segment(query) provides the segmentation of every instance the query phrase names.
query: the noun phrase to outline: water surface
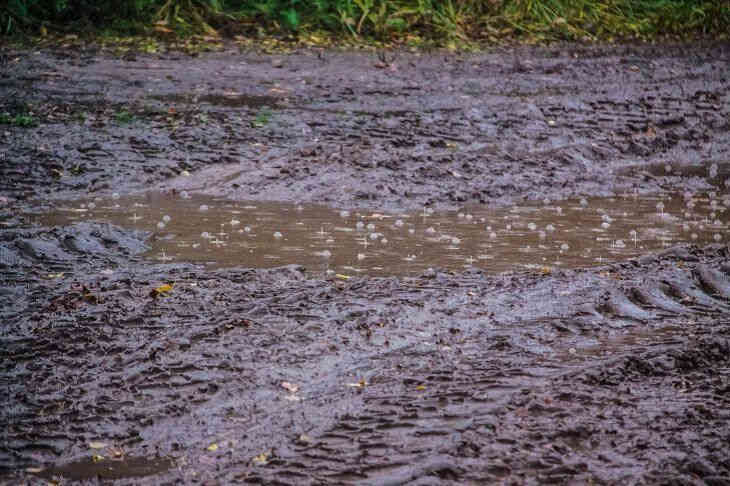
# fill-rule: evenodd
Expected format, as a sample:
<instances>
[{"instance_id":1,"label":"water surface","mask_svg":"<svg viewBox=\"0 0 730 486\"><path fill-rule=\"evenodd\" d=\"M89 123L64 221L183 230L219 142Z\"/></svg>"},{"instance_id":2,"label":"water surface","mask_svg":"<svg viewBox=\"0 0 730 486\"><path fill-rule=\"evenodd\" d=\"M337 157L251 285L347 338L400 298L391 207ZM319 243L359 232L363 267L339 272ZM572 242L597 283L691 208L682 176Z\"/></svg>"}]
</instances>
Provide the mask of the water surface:
<instances>
[{"instance_id":1,"label":"water surface","mask_svg":"<svg viewBox=\"0 0 730 486\"><path fill-rule=\"evenodd\" d=\"M84 220L104 221L120 226L152 232L147 258L158 261L189 261L214 266L272 267L290 264L304 265L309 271L357 275L414 275L434 266L457 271L473 266L493 273L522 269L548 271L553 267L584 267L614 262L682 243L727 242L729 196L725 194L676 194L639 197L633 195L554 202L547 201L504 209L466 208L460 211L434 212L427 208L416 213L391 214L368 211L343 211L320 206L262 202L243 203L189 195L156 193L142 196L89 200L71 203L39 218L45 224L62 225Z\"/></svg>"}]
</instances>

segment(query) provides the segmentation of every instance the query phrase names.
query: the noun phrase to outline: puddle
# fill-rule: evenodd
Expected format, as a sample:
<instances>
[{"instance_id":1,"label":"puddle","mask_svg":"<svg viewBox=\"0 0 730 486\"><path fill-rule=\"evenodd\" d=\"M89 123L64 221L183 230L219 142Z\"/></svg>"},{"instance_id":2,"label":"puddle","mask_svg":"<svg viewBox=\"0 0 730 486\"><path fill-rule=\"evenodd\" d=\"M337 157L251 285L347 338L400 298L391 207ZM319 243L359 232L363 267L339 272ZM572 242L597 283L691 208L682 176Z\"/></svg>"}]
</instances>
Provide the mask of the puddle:
<instances>
[{"instance_id":1,"label":"puddle","mask_svg":"<svg viewBox=\"0 0 730 486\"><path fill-rule=\"evenodd\" d=\"M259 108L270 107L275 107L281 102L281 98L263 95L258 96L252 95L245 95L237 93L221 94L197 94L193 93L187 94L174 93L165 95L154 95L149 98L159 101L175 103L190 104L204 103L217 106Z\"/></svg>"},{"instance_id":2,"label":"puddle","mask_svg":"<svg viewBox=\"0 0 730 486\"><path fill-rule=\"evenodd\" d=\"M179 195L151 194L143 196L78 202L36 218L44 225L66 225L75 221L94 220L151 232L149 258L160 262L187 261L216 266L272 267L290 264L302 264L310 271L356 275L416 275L433 266L457 271L473 267L493 273L522 269L545 271L550 267L585 267L623 260L682 243L706 244L727 241L730 195L704 194L700 195L678 194L649 197L624 196L543 203L496 210L468 208L458 212L435 213L427 209L418 213L390 214L365 211L340 211L324 207L277 203L241 203L183 194Z\"/></svg>"},{"instance_id":3,"label":"puddle","mask_svg":"<svg viewBox=\"0 0 730 486\"><path fill-rule=\"evenodd\" d=\"M59 466L55 466L35 473L39 476L51 480L59 476L74 481L80 481L100 479L105 480L114 480L155 475L166 471L174 466L174 460L167 458L128 457L120 460L106 458L99 460L90 457Z\"/></svg>"}]
</instances>

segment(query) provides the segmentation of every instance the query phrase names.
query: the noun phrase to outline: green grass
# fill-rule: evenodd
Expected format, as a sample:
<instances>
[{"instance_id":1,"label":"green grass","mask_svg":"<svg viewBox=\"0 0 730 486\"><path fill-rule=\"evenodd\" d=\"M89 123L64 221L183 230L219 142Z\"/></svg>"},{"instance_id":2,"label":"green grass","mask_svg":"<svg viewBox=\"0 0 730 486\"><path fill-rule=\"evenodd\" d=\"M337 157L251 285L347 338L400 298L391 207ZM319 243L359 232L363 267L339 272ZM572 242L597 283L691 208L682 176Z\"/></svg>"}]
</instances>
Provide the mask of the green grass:
<instances>
[{"instance_id":1,"label":"green grass","mask_svg":"<svg viewBox=\"0 0 730 486\"><path fill-rule=\"evenodd\" d=\"M384 43L430 43L452 45L520 39L526 41L648 39L664 36L683 38L707 36L727 38L730 27L730 1L724 0L95 0L7 0L0 8L0 30L5 34L26 34L65 33L87 26L117 35L152 34L164 37L198 34L213 35L219 33L249 37L271 36L292 40L312 38Z\"/></svg>"},{"instance_id":2,"label":"green grass","mask_svg":"<svg viewBox=\"0 0 730 486\"><path fill-rule=\"evenodd\" d=\"M2 113L0 116L0 124L8 124L13 126L24 127L32 127L37 125L37 122L32 115L26 114L16 114L14 117L6 113Z\"/></svg>"},{"instance_id":3,"label":"green grass","mask_svg":"<svg viewBox=\"0 0 730 486\"><path fill-rule=\"evenodd\" d=\"M271 109L263 108L258 111L254 119L251 124L253 128L259 128L263 127L269 123L271 119L272 115Z\"/></svg>"},{"instance_id":4,"label":"green grass","mask_svg":"<svg viewBox=\"0 0 730 486\"><path fill-rule=\"evenodd\" d=\"M121 111L116 112L114 117L117 123L122 124L127 124L132 122L136 119L135 118L133 114L125 110L121 110Z\"/></svg>"}]
</instances>

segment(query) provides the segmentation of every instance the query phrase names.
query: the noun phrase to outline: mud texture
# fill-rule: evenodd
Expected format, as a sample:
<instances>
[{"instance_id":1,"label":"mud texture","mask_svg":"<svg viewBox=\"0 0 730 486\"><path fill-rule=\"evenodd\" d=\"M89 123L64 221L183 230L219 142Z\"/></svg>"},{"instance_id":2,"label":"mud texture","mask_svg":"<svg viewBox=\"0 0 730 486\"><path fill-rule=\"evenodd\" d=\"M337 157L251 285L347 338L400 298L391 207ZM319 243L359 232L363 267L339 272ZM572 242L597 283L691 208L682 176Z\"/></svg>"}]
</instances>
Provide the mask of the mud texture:
<instances>
[{"instance_id":1,"label":"mud texture","mask_svg":"<svg viewBox=\"0 0 730 486\"><path fill-rule=\"evenodd\" d=\"M78 196L80 190L94 194L161 187L192 188L237 199L315 202L337 206L403 210L423 207L456 208L466 203L504 205L524 199L561 199L578 195L606 195L621 191L651 192L676 185L678 177L692 180L692 188L706 187L706 168L717 163L716 183L730 177L729 45L708 46L584 47L504 51L478 55L392 53L384 58L373 53L306 52L276 56L231 51L194 58L174 54L111 59L84 51L7 52L0 89L5 111L13 115L30 108L41 125L35 129L9 128L5 132L1 190L14 198ZM652 174L648 168L675 165L675 172ZM195 176L168 180L186 170Z\"/></svg>"},{"instance_id":2,"label":"mud texture","mask_svg":"<svg viewBox=\"0 0 730 486\"><path fill-rule=\"evenodd\" d=\"M712 191L725 194L729 167L728 45L525 49L476 55L398 53L389 63L366 53L300 52L285 56L227 52L192 58L177 55L112 58L93 52L45 51L2 52L1 113L31 113L37 127L1 126L0 223L0 482L41 484L53 479L93 484L491 484L730 484L730 262L727 245L682 246L601 267L490 275L474 269L456 273L433 269L412 278L318 278L302 267L209 269L192 263L158 264L142 259L150 234L92 221L49 227L36 224L31 214L62 199L167 188L247 200L312 201L338 207L406 210L430 205L442 210L476 202L491 205L615 192Z\"/></svg>"}]
</instances>

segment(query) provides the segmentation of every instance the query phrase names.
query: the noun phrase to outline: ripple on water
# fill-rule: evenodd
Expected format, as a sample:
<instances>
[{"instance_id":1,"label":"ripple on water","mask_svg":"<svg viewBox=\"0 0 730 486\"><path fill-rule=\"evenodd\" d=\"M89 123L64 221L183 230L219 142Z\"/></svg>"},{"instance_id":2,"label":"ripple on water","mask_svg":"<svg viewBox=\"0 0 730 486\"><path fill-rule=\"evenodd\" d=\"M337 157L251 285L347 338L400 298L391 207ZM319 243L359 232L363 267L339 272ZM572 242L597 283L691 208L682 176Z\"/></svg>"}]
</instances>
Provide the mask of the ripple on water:
<instances>
[{"instance_id":1,"label":"ripple on water","mask_svg":"<svg viewBox=\"0 0 730 486\"><path fill-rule=\"evenodd\" d=\"M273 203L235 203L194 196L180 197L158 194L136 197L116 195L109 200L82 201L37 218L46 224L66 224L83 220L101 220L132 229L158 232L157 238L150 240L149 258L199 262L219 266L267 267L289 264L300 264L314 271L331 270L346 274L353 262L358 262L357 273L377 275L419 275L431 266L460 271L466 265L492 272L543 267L547 263L565 266L586 266L628 258L682 242L707 243L728 241L730 195L724 193L708 194L685 193L650 197L631 195L606 199L601 198L544 202L498 210L470 207L458 212L436 212L431 208L412 214L387 215L381 212L367 215L322 207Z\"/></svg>"}]
</instances>

